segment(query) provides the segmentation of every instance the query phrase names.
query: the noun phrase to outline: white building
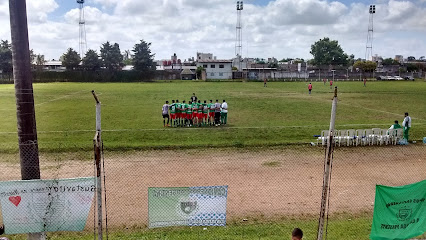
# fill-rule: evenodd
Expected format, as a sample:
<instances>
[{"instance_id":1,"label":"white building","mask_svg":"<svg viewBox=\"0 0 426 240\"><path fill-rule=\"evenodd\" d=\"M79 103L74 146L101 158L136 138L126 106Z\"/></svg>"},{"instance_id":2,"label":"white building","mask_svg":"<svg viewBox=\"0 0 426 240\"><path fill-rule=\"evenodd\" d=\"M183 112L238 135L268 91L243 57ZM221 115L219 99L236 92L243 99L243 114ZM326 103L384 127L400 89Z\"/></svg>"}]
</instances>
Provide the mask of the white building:
<instances>
[{"instance_id":1,"label":"white building","mask_svg":"<svg viewBox=\"0 0 426 240\"><path fill-rule=\"evenodd\" d=\"M46 61L43 66L43 70L48 71L54 71L58 72L65 71L66 69L66 67L62 66L62 62L57 60L54 60L54 59L50 61Z\"/></svg>"},{"instance_id":2,"label":"white building","mask_svg":"<svg viewBox=\"0 0 426 240\"><path fill-rule=\"evenodd\" d=\"M206 59L202 60L198 60L197 65L197 67L203 67L206 73L206 78L209 79L232 79L232 60L223 60L209 59Z\"/></svg>"}]
</instances>

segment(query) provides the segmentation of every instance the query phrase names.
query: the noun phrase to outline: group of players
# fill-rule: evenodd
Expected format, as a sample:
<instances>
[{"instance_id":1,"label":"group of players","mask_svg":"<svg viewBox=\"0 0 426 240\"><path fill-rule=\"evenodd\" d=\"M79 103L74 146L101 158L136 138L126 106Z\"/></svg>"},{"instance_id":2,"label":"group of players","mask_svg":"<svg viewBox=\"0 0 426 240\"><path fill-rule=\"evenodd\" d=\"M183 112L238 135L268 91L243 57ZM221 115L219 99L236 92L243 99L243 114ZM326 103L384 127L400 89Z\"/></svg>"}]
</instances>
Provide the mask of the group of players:
<instances>
[{"instance_id":1,"label":"group of players","mask_svg":"<svg viewBox=\"0 0 426 240\"><path fill-rule=\"evenodd\" d=\"M211 100L208 104L206 100L202 102L193 94L187 104L184 99L181 104L178 100L172 100L172 102L169 106L169 100L164 104L162 109L163 121L163 127L170 126L169 123L170 121L172 127L211 126L218 126L221 124L226 125L227 121L228 105L224 99L222 105L217 99L215 103ZM169 110L170 112L170 118L169 115ZM166 123L166 118L167 120L167 126Z\"/></svg>"}]
</instances>

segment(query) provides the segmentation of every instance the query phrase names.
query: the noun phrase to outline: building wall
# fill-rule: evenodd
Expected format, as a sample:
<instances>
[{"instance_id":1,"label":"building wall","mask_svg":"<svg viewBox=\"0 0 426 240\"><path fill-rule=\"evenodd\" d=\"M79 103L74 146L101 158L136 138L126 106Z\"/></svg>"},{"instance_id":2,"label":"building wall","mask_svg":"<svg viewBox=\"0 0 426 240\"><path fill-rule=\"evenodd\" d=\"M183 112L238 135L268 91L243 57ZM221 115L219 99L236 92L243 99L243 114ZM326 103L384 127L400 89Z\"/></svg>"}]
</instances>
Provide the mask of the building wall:
<instances>
[{"instance_id":1,"label":"building wall","mask_svg":"<svg viewBox=\"0 0 426 240\"><path fill-rule=\"evenodd\" d=\"M207 79L232 79L232 62L224 62L226 63L218 62L198 62L196 67L202 66L205 70ZM223 64L223 68L219 67Z\"/></svg>"}]
</instances>

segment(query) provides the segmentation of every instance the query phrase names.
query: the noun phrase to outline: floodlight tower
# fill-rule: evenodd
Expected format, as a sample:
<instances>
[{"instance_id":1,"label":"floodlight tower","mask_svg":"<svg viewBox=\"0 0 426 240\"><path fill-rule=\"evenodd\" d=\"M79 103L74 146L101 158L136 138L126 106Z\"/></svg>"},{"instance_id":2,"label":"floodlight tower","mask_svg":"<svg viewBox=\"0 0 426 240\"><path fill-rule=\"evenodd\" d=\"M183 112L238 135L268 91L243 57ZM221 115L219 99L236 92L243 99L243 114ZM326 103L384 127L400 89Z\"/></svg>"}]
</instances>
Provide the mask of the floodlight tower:
<instances>
[{"instance_id":1,"label":"floodlight tower","mask_svg":"<svg viewBox=\"0 0 426 240\"><path fill-rule=\"evenodd\" d=\"M84 4L85 0L77 0L77 2L79 5L79 48L79 53L81 58L83 58L87 50L86 35L85 25L84 10Z\"/></svg>"},{"instance_id":2,"label":"floodlight tower","mask_svg":"<svg viewBox=\"0 0 426 240\"><path fill-rule=\"evenodd\" d=\"M372 58L373 54L372 52L373 44L373 15L375 14L376 10L376 9L375 5L370 5L369 10L369 20L368 31L366 47L365 59L366 61L371 60L373 60L369 58Z\"/></svg>"},{"instance_id":3,"label":"floodlight tower","mask_svg":"<svg viewBox=\"0 0 426 240\"><path fill-rule=\"evenodd\" d=\"M237 1L237 8L236 6L237 12L237 16L236 35L235 54L238 61L238 70L241 71L242 71L242 30L241 17L241 13L243 9L243 1Z\"/></svg>"}]
</instances>

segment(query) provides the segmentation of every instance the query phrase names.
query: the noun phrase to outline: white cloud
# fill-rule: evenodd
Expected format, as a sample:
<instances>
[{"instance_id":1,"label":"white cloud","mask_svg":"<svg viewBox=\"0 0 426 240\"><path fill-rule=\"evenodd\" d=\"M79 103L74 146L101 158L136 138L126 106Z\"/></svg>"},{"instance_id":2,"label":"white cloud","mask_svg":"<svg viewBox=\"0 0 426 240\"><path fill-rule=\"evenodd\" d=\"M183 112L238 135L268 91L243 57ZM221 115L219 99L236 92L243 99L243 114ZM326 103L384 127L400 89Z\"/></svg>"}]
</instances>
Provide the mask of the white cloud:
<instances>
[{"instance_id":1,"label":"white cloud","mask_svg":"<svg viewBox=\"0 0 426 240\"><path fill-rule=\"evenodd\" d=\"M232 58L234 54L236 18L235 1L223 0L150 0L123 0L119 1L105 0L88 0L85 9L87 39L88 47L99 51L100 45L107 41L119 43L121 50L130 49L141 39L152 43L152 51L158 59L167 58L175 53L182 59L194 56L197 51L211 52L219 58ZM242 13L243 25L243 55L253 57L295 57L310 58L310 45L321 38L326 37L337 40L348 54L355 54L357 58L364 56L368 22L368 5L357 2L348 5L338 1L316 0L274 0L265 6L253 5L247 0ZM426 30L426 7L417 5L413 2L390 0L376 2L377 12L374 17L374 32L373 53L388 56L399 54L419 56L426 55L426 41L424 37ZM60 20L49 20L48 15L59 7L54 0L43 1L28 1L29 17L30 44L35 51L46 54L47 58L58 58L69 46L78 49L78 9L69 9ZM0 0L0 25L9 27L7 0ZM10 34L8 27L0 29L0 39L10 39ZM415 44L415 48L404 43ZM89 3L97 3L91 7Z\"/></svg>"}]
</instances>

